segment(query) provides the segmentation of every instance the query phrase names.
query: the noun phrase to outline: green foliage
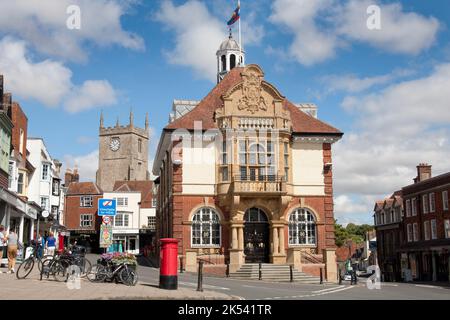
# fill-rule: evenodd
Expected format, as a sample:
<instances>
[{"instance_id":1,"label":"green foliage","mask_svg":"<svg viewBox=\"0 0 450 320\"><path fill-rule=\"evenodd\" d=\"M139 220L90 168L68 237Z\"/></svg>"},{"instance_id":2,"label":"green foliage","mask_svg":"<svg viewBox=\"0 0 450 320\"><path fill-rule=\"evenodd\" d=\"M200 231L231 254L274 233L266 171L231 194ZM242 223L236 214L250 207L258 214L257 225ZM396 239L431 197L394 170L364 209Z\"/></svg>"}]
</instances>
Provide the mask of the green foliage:
<instances>
[{"instance_id":1,"label":"green foliage","mask_svg":"<svg viewBox=\"0 0 450 320\"><path fill-rule=\"evenodd\" d=\"M348 241L352 241L352 242L357 244L361 243L365 240L365 236L367 231L373 230L373 226L366 224L361 225L357 225L350 223L345 227L337 223L337 220L335 220L335 242L338 247L341 247L347 244Z\"/></svg>"}]
</instances>

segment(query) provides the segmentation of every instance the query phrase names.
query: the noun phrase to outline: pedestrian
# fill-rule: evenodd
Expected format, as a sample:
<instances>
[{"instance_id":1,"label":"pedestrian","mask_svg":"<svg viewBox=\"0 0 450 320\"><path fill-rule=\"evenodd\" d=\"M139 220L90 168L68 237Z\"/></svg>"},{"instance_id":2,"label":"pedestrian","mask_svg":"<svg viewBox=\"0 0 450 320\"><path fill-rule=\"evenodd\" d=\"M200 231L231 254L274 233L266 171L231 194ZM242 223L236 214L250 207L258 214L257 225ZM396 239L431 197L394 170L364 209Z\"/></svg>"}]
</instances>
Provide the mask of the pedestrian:
<instances>
[{"instance_id":1,"label":"pedestrian","mask_svg":"<svg viewBox=\"0 0 450 320\"><path fill-rule=\"evenodd\" d=\"M47 254L53 256L55 252L56 246L56 240L52 232L51 231L49 236L46 242Z\"/></svg>"},{"instance_id":2,"label":"pedestrian","mask_svg":"<svg viewBox=\"0 0 450 320\"><path fill-rule=\"evenodd\" d=\"M345 267L346 271L346 274L350 274L351 276L351 284L353 284L353 270L351 262L351 258L347 259Z\"/></svg>"},{"instance_id":3,"label":"pedestrian","mask_svg":"<svg viewBox=\"0 0 450 320\"><path fill-rule=\"evenodd\" d=\"M43 254L43 248L44 244L43 241L44 241L42 236L41 233L38 233L37 240L37 257L42 258Z\"/></svg>"},{"instance_id":4,"label":"pedestrian","mask_svg":"<svg viewBox=\"0 0 450 320\"><path fill-rule=\"evenodd\" d=\"M14 230L10 230L10 232L8 236L7 235L8 244L7 248L8 264L8 272L6 273L14 273L15 271L15 267L18 248L18 237Z\"/></svg>"},{"instance_id":5,"label":"pedestrian","mask_svg":"<svg viewBox=\"0 0 450 320\"><path fill-rule=\"evenodd\" d=\"M4 233L4 226L2 225L0 225L0 266L1 266L3 258L3 254L4 248L6 244L6 237ZM0 273L3 273L1 270Z\"/></svg>"}]
</instances>

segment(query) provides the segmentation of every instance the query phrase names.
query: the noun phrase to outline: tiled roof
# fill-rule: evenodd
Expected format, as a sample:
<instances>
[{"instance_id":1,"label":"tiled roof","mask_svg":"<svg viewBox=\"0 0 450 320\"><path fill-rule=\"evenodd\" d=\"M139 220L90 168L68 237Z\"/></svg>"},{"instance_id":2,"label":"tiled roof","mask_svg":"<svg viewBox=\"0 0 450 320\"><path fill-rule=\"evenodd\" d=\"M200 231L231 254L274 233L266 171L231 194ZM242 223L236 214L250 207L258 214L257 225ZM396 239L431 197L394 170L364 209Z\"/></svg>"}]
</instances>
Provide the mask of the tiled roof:
<instances>
[{"instance_id":1,"label":"tiled roof","mask_svg":"<svg viewBox=\"0 0 450 320\"><path fill-rule=\"evenodd\" d=\"M100 188L93 182L71 182L69 185L67 192L67 195L71 195L94 194L102 194L102 192Z\"/></svg>"},{"instance_id":2,"label":"tiled roof","mask_svg":"<svg viewBox=\"0 0 450 320\"><path fill-rule=\"evenodd\" d=\"M113 188L114 191L141 191L141 208L151 208L152 196L152 192L153 182L149 180L141 181L116 181Z\"/></svg>"},{"instance_id":3,"label":"tiled roof","mask_svg":"<svg viewBox=\"0 0 450 320\"><path fill-rule=\"evenodd\" d=\"M230 89L242 81L241 73L245 68L238 67L231 70L209 93L194 109L178 119L167 125L164 129L175 129L182 128L190 130L194 130L194 121L202 121L202 129L205 130L217 128L214 119L214 114L216 109L223 106L222 96ZM330 134L343 135L339 130L315 118L308 115L300 110L292 103L285 98L283 102L283 107L290 111L293 129L293 133L318 134Z\"/></svg>"}]
</instances>

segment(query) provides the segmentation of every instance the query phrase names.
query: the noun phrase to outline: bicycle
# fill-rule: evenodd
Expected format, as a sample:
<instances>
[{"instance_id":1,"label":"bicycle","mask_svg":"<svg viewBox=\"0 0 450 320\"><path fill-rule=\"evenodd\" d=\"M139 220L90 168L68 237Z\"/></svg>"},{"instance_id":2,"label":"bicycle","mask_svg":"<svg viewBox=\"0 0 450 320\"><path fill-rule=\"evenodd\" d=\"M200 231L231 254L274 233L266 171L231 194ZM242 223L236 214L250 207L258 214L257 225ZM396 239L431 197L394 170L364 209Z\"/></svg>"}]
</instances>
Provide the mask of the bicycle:
<instances>
[{"instance_id":1,"label":"bicycle","mask_svg":"<svg viewBox=\"0 0 450 320\"><path fill-rule=\"evenodd\" d=\"M104 264L95 264L87 276L88 280L92 282L104 282L107 280L111 281L120 282L119 281L128 286L135 286L138 281L138 276L136 272L125 263L121 263L117 265L109 261Z\"/></svg>"},{"instance_id":2,"label":"bicycle","mask_svg":"<svg viewBox=\"0 0 450 320\"><path fill-rule=\"evenodd\" d=\"M20 264L16 274L17 279L24 279L30 274L34 267L34 265L37 261L39 273L40 272L42 271L42 267L43 261L54 257L50 255L46 255L40 258L37 254L38 250L38 246L34 246L31 255L25 260Z\"/></svg>"},{"instance_id":3,"label":"bicycle","mask_svg":"<svg viewBox=\"0 0 450 320\"><path fill-rule=\"evenodd\" d=\"M69 251L62 254L59 258L66 268L68 268L71 266L77 266L80 270L81 277L85 277L86 275L90 273L92 266L91 262L82 255L78 254L74 254Z\"/></svg>"}]
</instances>

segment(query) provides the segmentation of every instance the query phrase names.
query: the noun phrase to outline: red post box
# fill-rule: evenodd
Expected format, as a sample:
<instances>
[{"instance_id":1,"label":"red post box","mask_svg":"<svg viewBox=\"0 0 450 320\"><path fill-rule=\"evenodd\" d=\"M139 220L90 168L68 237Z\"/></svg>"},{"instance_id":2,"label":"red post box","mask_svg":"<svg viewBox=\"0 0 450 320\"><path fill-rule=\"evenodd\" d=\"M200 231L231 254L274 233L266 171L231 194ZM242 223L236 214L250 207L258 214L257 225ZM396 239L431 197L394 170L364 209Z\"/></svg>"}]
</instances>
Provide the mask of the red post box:
<instances>
[{"instance_id":1,"label":"red post box","mask_svg":"<svg viewBox=\"0 0 450 320\"><path fill-rule=\"evenodd\" d=\"M171 238L160 239L161 246L160 255L160 289L177 290L177 275L178 267L177 269L178 255L178 240Z\"/></svg>"}]
</instances>

